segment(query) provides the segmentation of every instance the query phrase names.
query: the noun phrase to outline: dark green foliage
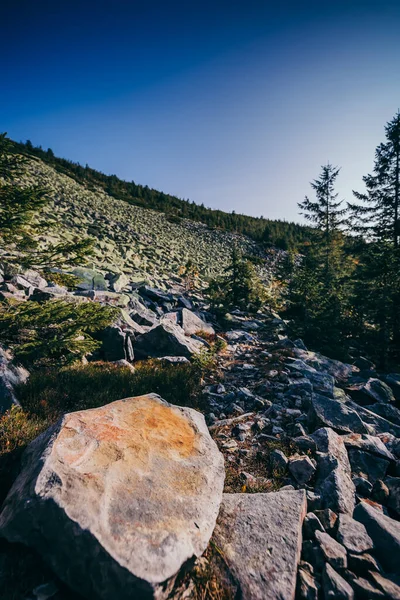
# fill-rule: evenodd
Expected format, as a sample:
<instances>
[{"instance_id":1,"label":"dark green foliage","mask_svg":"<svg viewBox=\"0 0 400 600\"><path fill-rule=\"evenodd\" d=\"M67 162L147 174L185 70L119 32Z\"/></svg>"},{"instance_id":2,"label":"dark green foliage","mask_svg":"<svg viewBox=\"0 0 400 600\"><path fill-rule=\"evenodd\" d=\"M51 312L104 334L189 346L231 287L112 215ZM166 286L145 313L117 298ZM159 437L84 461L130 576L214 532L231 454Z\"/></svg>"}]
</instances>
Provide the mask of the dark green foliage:
<instances>
[{"instance_id":1,"label":"dark green foliage","mask_svg":"<svg viewBox=\"0 0 400 600\"><path fill-rule=\"evenodd\" d=\"M260 308L265 299L265 290L258 276L255 268L253 264L242 256L238 249L234 246L232 250L231 260L223 275L211 281L208 290L209 297L215 306L221 305L225 308L238 308L252 310Z\"/></svg>"},{"instance_id":2,"label":"dark green foliage","mask_svg":"<svg viewBox=\"0 0 400 600\"><path fill-rule=\"evenodd\" d=\"M34 148L31 143L26 144L14 143L14 150L22 154L36 156L53 167L58 171L69 176L90 189L101 188L112 196L135 205L153 209L166 213L169 221L177 224L181 218L185 218L204 223L209 227L245 234L259 242L264 242L268 245L275 245L284 249L288 248L292 249L299 248L303 242L309 239L309 228L302 225L281 220L270 220L263 217L251 217L233 212L229 213L219 210L213 210L186 200L181 199L135 183L121 180L115 175L106 175L89 167L78 164L65 159L58 158L39 147ZM268 227L268 235L264 234Z\"/></svg>"},{"instance_id":3,"label":"dark green foliage","mask_svg":"<svg viewBox=\"0 0 400 600\"><path fill-rule=\"evenodd\" d=\"M94 333L103 329L114 321L118 314L118 309L91 302L69 302L62 300L50 300L43 303L28 301L10 305L5 303L0 306L0 336L3 342L14 351L15 359L23 364L37 366L42 364L61 363L69 363L81 358L85 355L91 353L99 347L100 343L92 337Z\"/></svg>"},{"instance_id":4,"label":"dark green foliage","mask_svg":"<svg viewBox=\"0 0 400 600\"><path fill-rule=\"evenodd\" d=\"M314 224L315 228L311 244L303 248L303 256L295 260L287 260L285 265L286 273L281 274L282 280L286 282L285 294L286 304L286 316L291 319L295 335L302 337L306 343L318 348L332 355L343 355L345 350L347 319L346 288L348 271L345 259L343 235L340 230L346 212L338 201L333 187L340 170L329 165L323 166L320 178L311 182L316 198L312 201L307 197L299 206L305 217Z\"/></svg>"},{"instance_id":5,"label":"dark green foliage","mask_svg":"<svg viewBox=\"0 0 400 600\"><path fill-rule=\"evenodd\" d=\"M355 277L353 300L354 311L360 325L359 336L366 339L381 366L386 367L391 363L398 364L400 353L400 250L399 246L400 234L400 112L385 127L386 141L377 147L373 174L363 177L366 188L366 193L353 192L361 204L349 204L351 216L350 224L356 232L364 234L369 243L362 245Z\"/></svg>"}]
</instances>

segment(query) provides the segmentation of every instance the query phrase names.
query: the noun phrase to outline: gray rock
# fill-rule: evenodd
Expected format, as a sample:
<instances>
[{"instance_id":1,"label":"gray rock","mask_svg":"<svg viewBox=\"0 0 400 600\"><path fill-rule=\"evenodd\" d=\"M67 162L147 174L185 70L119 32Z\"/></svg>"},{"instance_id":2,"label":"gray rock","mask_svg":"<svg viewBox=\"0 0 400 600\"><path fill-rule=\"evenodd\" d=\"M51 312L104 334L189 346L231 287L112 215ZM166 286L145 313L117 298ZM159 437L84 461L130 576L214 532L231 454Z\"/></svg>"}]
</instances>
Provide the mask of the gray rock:
<instances>
[{"instance_id":1,"label":"gray rock","mask_svg":"<svg viewBox=\"0 0 400 600\"><path fill-rule=\"evenodd\" d=\"M389 490L389 495L387 505L392 509L400 516L400 477L387 477L384 482Z\"/></svg>"},{"instance_id":2,"label":"gray rock","mask_svg":"<svg viewBox=\"0 0 400 600\"><path fill-rule=\"evenodd\" d=\"M305 492L300 490L273 493L243 494L224 494L222 505L213 537L216 546L220 549L235 580L239 583L242 597L254 600L293 600L295 596L297 565L300 557L301 543L301 529L306 510Z\"/></svg>"},{"instance_id":3,"label":"gray rock","mask_svg":"<svg viewBox=\"0 0 400 600\"><path fill-rule=\"evenodd\" d=\"M328 534L326 532L316 531L315 536L316 540L318 543L324 557L325 561L332 565L335 569L342 569L347 567L347 556L346 549L332 537Z\"/></svg>"},{"instance_id":4,"label":"gray rock","mask_svg":"<svg viewBox=\"0 0 400 600\"><path fill-rule=\"evenodd\" d=\"M395 425L400 426L400 410L394 406L390 404L381 404L377 403L367 407L370 411L382 417Z\"/></svg>"},{"instance_id":5,"label":"gray rock","mask_svg":"<svg viewBox=\"0 0 400 600\"><path fill-rule=\"evenodd\" d=\"M77 267L72 270L72 274L79 278L79 282L76 287L80 290L107 290L108 286L107 282L103 276L99 273L94 270L82 267Z\"/></svg>"},{"instance_id":6,"label":"gray rock","mask_svg":"<svg viewBox=\"0 0 400 600\"><path fill-rule=\"evenodd\" d=\"M365 407L361 407L354 402L348 401L347 406L355 410L364 423L364 427L368 425L368 431L360 431L357 433L369 433L375 435L387 433L390 433L396 437L400 437L400 426L393 423L373 412Z\"/></svg>"},{"instance_id":7,"label":"gray rock","mask_svg":"<svg viewBox=\"0 0 400 600\"><path fill-rule=\"evenodd\" d=\"M299 457L295 457L290 459L288 464L289 470L291 474L296 480L300 485L302 485L310 481L316 471L315 467L308 456L301 456Z\"/></svg>"},{"instance_id":8,"label":"gray rock","mask_svg":"<svg viewBox=\"0 0 400 600\"><path fill-rule=\"evenodd\" d=\"M295 356L301 359L309 365L317 370L330 375L339 381L346 381L353 371L353 366L349 364L343 363L337 360L329 358L319 353L306 351L297 348L294 352Z\"/></svg>"},{"instance_id":9,"label":"gray rock","mask_svg":"<svg viewBox=\"0 0 400 600\"><path fill-rule=\"evenodd\" d=\"M300 567L298 572L298 576L297 593L300 599L305 600L318 600L319 589L320 587L315 578L308 568Z\"/></svg>"},{"instance_id":10,"label":"gray rock","mask_svg":"<svg viewBox=\"0 0 400 600\"><path fill-rule=\"evenodd\" d=\"M335 512L328 508L329 509L315 510L316 517L317 516L323 525L325 530L331 533L335 528L337 522L338 516Z\"/></svg>"},{"instance_id":11,"label":"gray rock","mask_svg":"<svg viewBox=\"0 0 400 600\"><path fill-rule=\"evenodd\" d=\"M115 292L119 293L120 292L128 285L129 281L128 277L123 273L120 273L113 275L109 278L109 282L112 290Z\"/></svg>"},{"instance_id":12,"label":"gray rock","mask_svg":"<svg viewBox=\"0 0 400 600\"><path fill-rule=\"evenodd\" d=\"M197 334L198 332L202 331L207 333L213 335L215 334L215 330L210 324L205 322L194 313L186 308L183 308L181 314L181 326L187 335Z\"/></svg>"},{"instance_id":13,"label":"gray rock","mask_svg":"<svg viewBox=\"0 0 400 600\"><path fill-rule=\"evenodd\" d=\"M363 577L357 576L349 571L347 571L346 574L347 579L351 584L355 593L357 598L368 600L382 600L386 597L382 590L369 580Z\"/></svg>"},{"instance_id":14,"label":"gray rock","mask_svg":"<svg viewBox=\"0 0 400 600\"><path fill-rule=\"evenodd\" d=\"M131 360L133 357L133 351L131 352L131 342L127 340L126 334L117 326L108 326L102 333L102 346L101 350L106 361L114 362L121 360ZM127 352L127 344L130 344L130 347Z\"/></svg>"},{"instance_id":15,"label":"gray rock","mask_svg":"<svg viewBox=\"0 0 400 600\"><path fill-rule=\"evenodd\" d=\"M284 452L278 449L274 449L270 454L269 459L270 457L270 462L273 469L282 470L282 471L286 471L288 463L288 460Z\"/></svg>"},{"instance_id":16,"label":"gray rock","mask_svg":"<svg viewBox=\"0 0 400 600\"><path fill-rule=\"evenodd\" d=\"M321 495L324 508L331 508L334 512L352 514L355 504L355 489L354 484L351 478L351 470L348 455L342 438L330 428L321 428L311 436L317 444L317 447L321 454L318 457L318 468L316 486L316 491Z\"/></svg>"},{"instance_id":17,"label":"gray rock","mask_svg":"<svg viewBox=\"0 0 400 600\"><path fill-rule=\"evenodd\" d=\"M355 433L342 436L344 442L347 449L353 449L362 450L391 461L395 461L395 458L379 437L373 436L366 434L358 434Z\"/></svg>"},{"instance_id":18,"label":"gray rock","mask_svg":"<svg viewBox=\"0 0 400 600\"><path fill-rule=\"evenodd\" d=\"M364 524L368 533L374 544L375 551L375 555L385 569L389 572L397 572L400 561L400 523L383 514L365 502L362 502L356 506L353 516L356 520Z\"/></svg>"},{"instance_id":19,"label":"gray rock","mask_svg":"<svg viewBox=\"0 0 400 600\"><path fill-rule=\"evenodd\" d=\"M396 400L400 400L400 374L398 373L392 373L385 375L383 378L385 382L386 383L390 386L395 396Z\"/></svg>"},{"instance_id":20,"label":"gray rock","mask_svg":"<svg viewBox=\"0 0 400 600\"><path fill-rule=\"evenodd\" d=\"M375 378L370 378L367 382L356 386L356 390L352 391L351 386L349 389L351 395L357 400L364 396L371 401L381 403L395 402L395 399L391 389L387 384L380 380Z\"/></svg>"},{"instance_id":21,"label":"gray rock","mask_svg":"<svg viewBox=\"0 0 400 600\"><path fill-rule=\"evenodd\" d=\"M388 460L372 455L370 453L359 450L349 450L349 456L352 472L360 476L366 477L371 483L384 478L389 465L390 464Z\"/></svg>"},{"instance_id":22,"label":"gray rock","mask_svg":"<svg viewBox=\"0 0 400 600\"><path fill-rule=\"evenodd\" d=\"M73 589L89 599L126 600L136 597L157 599L167 597L176 575L187 561L202 554L206 548L214 528L222 496L224 476L223 458L209 434L203 416L192 409L172 406L154 394L117 401L100 408L68 414L33 442L26 451L22 470L9 493L0 516L0 534L12 542L23 543L35 549L50 565L53 571Z\"/></svg>"},{"instance_id":23,"label":"gray rock","mask_svg":"<svg viewBox=\"0 0 400 600\"><path fill-rule=\"evenodd\" d=\"M384 597L393 600L400 600L400 579L396 571L397 576L383 575L377 572L369 572L370 577L384 593Z\"/></svg>"},{"instance_id":24,"label":"gray rock","mask_svg":"<svg viewBox=\"0 0 400 600\"><path fill-rule=\"evenodd\" d=\"M341 514L338 519L337 540L350 552L360 554L373 549L373 543L366 530L363 524L354 520L350 515Z\"/></svg>"},{"instance_id":25,"label":"gray rock","mask_svg":"<svg viewBox=\"0 0 400 600\"><path fill-rule=\"evenodd\" d=\"M325 530L321 522L317 516L312 512L308 512L304 520L303 529L304 538L309 539L313 539L316 531L324 532Z\"/></svg>"},{"instance_id":26,"label":"gray rock","mask_svg":"<svg viewBox=\"0 0 400 600\"><path fill-rule=\"evenodd\" d=\"M19 403L15 393L15 386L26 382L29 376L29 372L24 368L20 366L16 366L11 363L11 357L0 345L0 413L9 409L13 405L19 405Z\"/></svg>"},{"instance_id":27,"label":"gray rock","mask_svg":"<svg viewBox=\"0 0 400 600\"><path fill-rule=\"evenodd\" d=\"M381 567L374 557L368 553L358 554L354 554L350 552L348 554L348 568L352 571L358 574L359 573L365 574L369 571L380 571Z\"/></svg>"},{"instance_id":28,"label":"gray rock","mask_svg":"<svg viewBox=\"0 0 400 600\"><path fill-rule=\"evenodd\" d=\"M356 489L356 492L362 496L369 497L372 491L373 487L373 486L368 480L363 477L357 476L353 477L352 478L352 479Z\"/></svg>"},{"instance_id":29,"label":"gray rock","mask_svg":"<svg viewBox=\"0 0 400 600\"><path fill-rule=\"evenodd\" d=\"M159 358L165 356L184 356L188 358L199 352L202 346L199 342L185 336L183 330L179 327L167 322L164 322L136 338L134 347L135 355L139 358Z\"/></svg>"},{"instance_id":30,"label":"gray rock","mask_svg":"<svg viewBox=\"0 0 400 600\"><path fill-rule=\"evenodd\" d=\"M325 600L354 600L354 592L352 588L346 580L334 570L330 564L326 564L322 577L322 583Z\"/></svg>"},{"instance_id":31,"label":"gray rock","mask_svg":"<svg viewBox=\"0 0 400 600\"><path fill-rule=\"evenodd\" d=\"M310 419L318 423L330 427L339 432L348 433L352 432L361 433L369 433L357 412L347 405L337 401L318 394L313 394L312 401Z\"/></svg>"}]
</instances>

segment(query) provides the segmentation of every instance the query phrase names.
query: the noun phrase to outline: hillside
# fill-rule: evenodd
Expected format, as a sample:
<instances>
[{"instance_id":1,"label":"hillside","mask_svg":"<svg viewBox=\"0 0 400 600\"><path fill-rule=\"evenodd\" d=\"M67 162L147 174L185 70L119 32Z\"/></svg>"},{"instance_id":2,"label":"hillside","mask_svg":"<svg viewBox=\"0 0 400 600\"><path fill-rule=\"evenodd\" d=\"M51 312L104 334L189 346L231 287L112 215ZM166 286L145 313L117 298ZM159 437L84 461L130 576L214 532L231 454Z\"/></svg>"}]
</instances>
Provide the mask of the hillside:
<instances>
[{"instance_id":1,"label":"hillside","mask_svg":"<svg viewBox=\"0 0 400 600\"><path fill-rule=\"evenodd\" d=\"M202 277L209 277L221 273L229 259L233 241L241 248L244 254L259 258L266 255L255 241L243 235L208 228L204 224L185 219L172 223L164 213L130 204L112 197L100 188L89 189L68 176L60 173L36 157L28 161L23 179L25 184L39 184L47 189L49 201L43 209L38 221L51 229L38 237L43 242L69 241L76 237L81 238L89 236L95 239L95 254L90 259L90 265L101 271L121 272L128 273L139 281L144 280L159 284L177 275L180 269L190 258L198 269Z\"/></svg>"},{"instance_id":2,"label":"hillside","mask_svg":"<svg viewBox=\"0 0 400 600\"><path fill-rule=\"evenodd\" d=\"M185 218L202 223L210 227L245 235L258 242L263 242L283 248L297 249L303 242L309 240L309 228L296 223L279 220L273 220L261 217L257 218L233 212L229 213L219 210L214 210L176 197L133 182L127 182L120 179L115 175L106 175L88 166L83 167L78 163L56 157L50 148L46 152L40 147L34 147L29 141L25 144L14 142L15 150L19 153L37 157L45 163L51 166L58 172L69 176L89 189L96 190L101 189L114 198L126 201L130 204L156 210L167 214L171 220L177 220Z\"/></svg>"}]
</instances>

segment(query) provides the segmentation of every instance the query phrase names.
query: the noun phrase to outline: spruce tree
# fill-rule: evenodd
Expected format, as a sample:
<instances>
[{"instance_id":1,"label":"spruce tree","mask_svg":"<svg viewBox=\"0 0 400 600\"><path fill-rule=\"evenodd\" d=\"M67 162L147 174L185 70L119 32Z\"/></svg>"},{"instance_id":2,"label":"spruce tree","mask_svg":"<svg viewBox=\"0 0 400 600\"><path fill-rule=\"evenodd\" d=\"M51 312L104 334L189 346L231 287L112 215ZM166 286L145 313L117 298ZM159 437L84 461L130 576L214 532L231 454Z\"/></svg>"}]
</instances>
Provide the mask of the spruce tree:
<instances>
[{"instance_id":1,"label":"spruce tree","mask_svg":"<svg viewBox=\"0 0 400 600\"><path fill-rule=\"evenodd\" d=\"M363 245L357 269L354 289L353 304L359 315L359 322L362 326L359 333L367 343L382 367L388 367L390 362L398 361L400 354L400 194L400 111L385 127L386 141L377 146L373 173L367 175L363 178L366 188L364 193L354 192L357 203L349 204L351 226L353 231L363 236L367 243Z\"/></svg>"}]
</instances>

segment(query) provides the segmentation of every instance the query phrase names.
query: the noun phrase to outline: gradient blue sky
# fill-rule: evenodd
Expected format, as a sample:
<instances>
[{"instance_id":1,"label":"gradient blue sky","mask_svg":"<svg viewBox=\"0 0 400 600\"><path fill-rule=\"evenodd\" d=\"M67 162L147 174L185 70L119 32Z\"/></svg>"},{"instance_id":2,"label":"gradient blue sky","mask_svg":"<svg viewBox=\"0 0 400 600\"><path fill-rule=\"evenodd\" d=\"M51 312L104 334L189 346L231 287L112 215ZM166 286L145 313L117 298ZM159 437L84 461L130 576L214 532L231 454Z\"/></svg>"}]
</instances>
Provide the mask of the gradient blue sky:
<instances>
[{"instance_id":1,"label":"gradient blue sky","mask_svg":"<svg viewBox=\"0 0 400 600\"><path fill-rule=\"evenodd\" d=\"M309 181L319 174L320 165L329 161L342 167L337 188L343 198L351 199L351 189L362 189L361 177L372 169L375 146L383 139L383 127L400 106L400 2L383 0L335 0L270 2L257 0L171 1L75 0L64 1L3 0L0 7L0 129L16 140L30 139L34 144L52 148L56 154L90 166L218 209L299 221L297 205L310 190Z\"/></svg>"}]
</instances>

